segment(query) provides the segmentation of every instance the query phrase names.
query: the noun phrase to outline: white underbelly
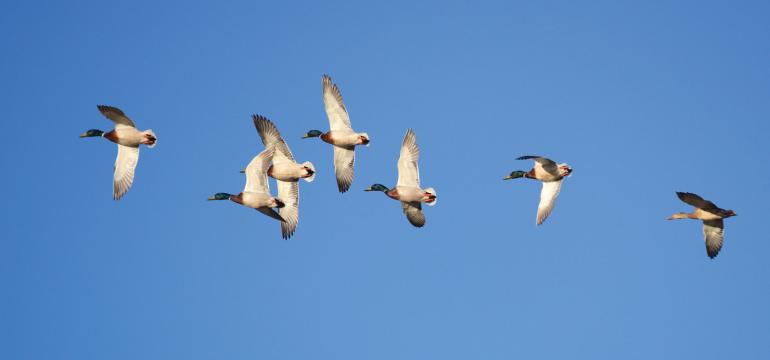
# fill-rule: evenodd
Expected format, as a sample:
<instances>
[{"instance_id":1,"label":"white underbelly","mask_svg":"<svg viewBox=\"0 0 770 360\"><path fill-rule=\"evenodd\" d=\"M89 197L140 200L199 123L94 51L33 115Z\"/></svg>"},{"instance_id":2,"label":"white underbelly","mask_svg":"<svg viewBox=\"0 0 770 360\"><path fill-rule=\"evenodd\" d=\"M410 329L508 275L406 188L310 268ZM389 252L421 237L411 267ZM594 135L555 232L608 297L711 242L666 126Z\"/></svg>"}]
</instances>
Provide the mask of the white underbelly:
<instances>
[{"instance_id":1,"label":"white underbelly","mask_svg":"<svg viewBox=\"0 0 770 360\"><path fill-rule=\"evenodd\" d=\"M271 202L272 197L268 194L262 193L244 192L242 196L243 205L252 208L268 207L271 205L272 201Z\"/></svg>"},{"instance_id":2,"label":"white underbelly","mask_svg":"<svg viewBox=\"0 0 770 360\"><path fill-rule=\"evenodd\" d=\"M272 167L269 175L275 179L288 182L292 182L297 181L301 178L304 173L304 168L297 164L286 163L276 164L274 163Z\"/></svg>"},{"instance_id":3,"label":"white underbelly","mask_svg":"<svg viewBox=\"0 0 770 360\"><path fill-rule=\"evenodd\" d=\"M134 128L130 127L124 127L122 128L117 128L115 131L117 138L117 143L125 146L136 147L140 145L142 140L146 137L141 132Z\"/></svg>"}]
</instances>

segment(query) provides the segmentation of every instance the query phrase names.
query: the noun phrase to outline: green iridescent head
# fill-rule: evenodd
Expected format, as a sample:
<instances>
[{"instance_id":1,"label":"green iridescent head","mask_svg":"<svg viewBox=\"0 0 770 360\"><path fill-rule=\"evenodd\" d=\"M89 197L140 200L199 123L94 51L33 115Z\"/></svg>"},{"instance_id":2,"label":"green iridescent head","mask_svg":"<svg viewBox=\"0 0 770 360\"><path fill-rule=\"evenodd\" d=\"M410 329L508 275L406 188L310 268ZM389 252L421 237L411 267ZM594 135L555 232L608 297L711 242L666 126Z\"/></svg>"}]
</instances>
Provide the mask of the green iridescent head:
<instances>
[{"instance_id":1,"label":"green iridescent head","mask_svg":"<svg viewBox=\"0 0 770 360\"><path fill-rule=\"evenodd\" d=\"M389 189L383 185L381 184L373 184L373 185L366 189L363 190L366 191L378 191L387 192Z\"/></svg>"},{"instance_id":2,"label":"green iridescent head","mask_svg":"<svg viewBox=\"0 0 770 360\"><path fill-rule=\"evenodd\" d=\"M229 200L231 194L225 193L217 193L210 197L209 196L208 200Z\"/></svg>"},{"instance_id":3,"label":"green iridescent head","mask_svg":"<svg viewBox=\"0 0 770 360\"><path fill-rule=\"evenodd\" d=\"M80 138L93 137L99 137L103 135L104 133L103 131L96 129L91 129L82 134L80 134Z\"/></svg>"},{"instance_id":4,"label":"green iridescent head","mask_svg":"<svg viewBox=\"0 0 770 360\"><path fill-rule=\"evenodd\" d=\"M526 172L524 171L513 171L507 176L502 179L505 180L520 178L525 176Z\"/></svg>"},{"instance_id":5,"label":"green iridescent head","mask_svg":"<svg viewBox=\"0 0 770 360\"><path fill-rule=\"evenodd\" d=\"M309 130L304 136L303 134L303 138L307 138L318 137L322 135L323 133L322 131L316 130Z\"/></svg>"}]
</instances>

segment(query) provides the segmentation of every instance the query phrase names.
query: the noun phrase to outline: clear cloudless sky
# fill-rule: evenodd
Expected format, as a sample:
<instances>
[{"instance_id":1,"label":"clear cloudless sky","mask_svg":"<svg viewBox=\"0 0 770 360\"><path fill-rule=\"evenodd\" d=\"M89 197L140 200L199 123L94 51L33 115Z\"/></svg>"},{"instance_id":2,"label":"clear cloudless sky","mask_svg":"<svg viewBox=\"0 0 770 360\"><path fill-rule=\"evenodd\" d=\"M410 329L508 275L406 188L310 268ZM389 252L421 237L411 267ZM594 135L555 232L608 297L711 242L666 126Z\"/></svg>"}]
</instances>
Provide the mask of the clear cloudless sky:
<instances>
[{"instance_id":1,"label":"clear cloudless sky","mask_svg":"<svg viewBox=\"0 0 770 360\"><path fill-rule=\"evenodd\" d=\"M0 359L770 359L770 241L767 234L770 116L770 5L763 1L508 1L363 2L133 1L5 1L0 4L0 125L1 132ZM230 202L206 202L214 192L241 192L245 177L238 172L262 147L249 115L263 114L275 122L299 161L314 161L319 174L313 184L301 183L300 223L294 238L283 242L276 221ZM329 129L321 97L321 75L328 72L340 87L355 129L371 134L371 147L359 149L351 191L339 195L334 182L331 147L317 139L299 139L309 129ZM115 145L101 138L78 139L87 128L112 129L96 108L97 103L119 106L143 129L152 128L160 138L155 149L142 148L134 185L122 201L111 200ZM419 230L408 224L395 200L361 190L375 182L394 186L400 142L410 126L418 134L422 183L437 188L439 202L425 210L427 225ZM504 174L533 165L514 158L533 153L573 165L550 219L540 228L534 225L541 184L530 180L502 181ZM675 191L692 191L739 215L726 221L725 244L716 260L707 259L699 221L665 221L672 212L691 210L675 196Z\"/></svg>"}]
</instances>

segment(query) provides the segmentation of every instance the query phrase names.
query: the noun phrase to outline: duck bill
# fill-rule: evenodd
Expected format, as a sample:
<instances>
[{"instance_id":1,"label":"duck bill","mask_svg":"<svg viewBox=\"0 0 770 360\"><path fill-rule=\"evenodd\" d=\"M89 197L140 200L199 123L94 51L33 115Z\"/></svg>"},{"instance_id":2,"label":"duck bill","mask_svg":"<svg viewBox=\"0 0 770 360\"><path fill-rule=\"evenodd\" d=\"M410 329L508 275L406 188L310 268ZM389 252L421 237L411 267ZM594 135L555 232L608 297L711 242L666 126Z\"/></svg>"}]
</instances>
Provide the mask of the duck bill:
<instances>
[{"instance_id":1,"label":"duck bill","mask_svg":"<svg viewBox=\"0 0 770 360\"><path fill-rule=\"evenodd\" d=\"M302 139L310 138L312 136L307 135L309 134L304 134L302 137Z\"/></svg>"},{"instance_id":2,"label":"duck bill","mask_svg":"<svg viewBox=\"0 0 770 360\"><path fill-rule=\"evenodd\" d=\"M374 191L374 188L373 190L371 186L363 190L366 191Z\"/></svg>"},{"instance_id":3,"label":"duck bill","mask_svg":"<svg viewBox=\"0 0 770 360\"><path fill-rule=\"evenodd\" d=\"M84 138L88 137L87 133L83 133L79 135L80 138Z\"/></svg>"},{"instance_id":4,"label":"duck bill","mask_svg":"<svg viewBox=\"0 0 770 360\"><path fill-rule=\"evenodd\" d=\"M514 178L512 177L509 175L510 176L506 176L502 179L505 180L509 180Z\"/></svg>"}]
</instances>

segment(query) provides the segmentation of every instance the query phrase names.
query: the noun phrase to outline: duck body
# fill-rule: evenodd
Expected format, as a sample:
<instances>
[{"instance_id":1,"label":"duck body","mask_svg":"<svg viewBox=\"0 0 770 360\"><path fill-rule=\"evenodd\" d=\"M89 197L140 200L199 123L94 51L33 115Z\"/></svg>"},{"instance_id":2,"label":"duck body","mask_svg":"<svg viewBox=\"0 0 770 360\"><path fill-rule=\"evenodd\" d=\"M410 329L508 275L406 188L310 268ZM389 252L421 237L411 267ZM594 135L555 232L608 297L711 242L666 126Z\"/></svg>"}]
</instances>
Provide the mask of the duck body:
<instances>
[{"instance_id":1,"label":"duck body","mask_svg":"<svg viewBox=\"0 0 770 360\"><path fill-rule=\"evenodd\" d=\"M124 126L117 125L115 129L103 134L104 138L114 143L125 146L132 147L139 147L139 145L146 145L150 148L154 147L157 140L152 130L140 131L134 127Z\"/></svg>"},{"instance_id":2,"label":"duck body","mask_svg":"<svg viewBox=\"0 0 770 360\"><path fill-rule=\"evenodd\" d=\"M308 167L307 165L294 163L282 163L280 164L275 164L271 165L267 172L268 176L280 181L289 182L296 182L300 179L307 179L314 176L315 172Z\"/></svg>"},{"instance_id":3,"label":"duck body","mask_svg":"<svg viewBox=\"0 0 770 360\"><path fill-rule=\"evenodd\" d=\"M676 192L678 198L689 205L694 206L694 211L687 213L682 212L673 214L668 220L687 219L701 220L703 223L703 228L704 240L708 256L713 259L718 255L723 245L724 239L724 219L738 215L732 210L726 210L718 207L712 202L704 199L696 194L685 192Z\"/></svg>"},{"instance_id":4,"label":"duck body","mask_svg":"<svg viewBox=\"0 0 770 360\"><path fill-rule=\"evenodd\" d=\"M385 192L386 195L392 199L404 202L424 202L430 204L435 203L436 196L432 193L427 189L425 190L418 187L408 186L397 186Z\"/></svg>"},{"instance_id":5,"label":"duck body","mask_svg":"<svg viewBox=\"0 0 770 360\"><path fill-rule=\"evenodd\" d=\"M260 192L249 192L245 191L235 195L231 195L228 199L243 206L259 210L261 208L277 208L281 207L282 201L266 193Z\"/></svg>"},{"instance_id":6,"label":"duck body","mask_svg":"<svg viewBox=\"0 0 770 360\"><path fill-rule=\"evenodd\" d=\"M353 131L338 130L336 131L330 131L321 135L320 137L322 141L340 147L347 149L350 149L357 145L367 145L369 142L367 133L357 133Z\"/></svg>"}]
</instances>

